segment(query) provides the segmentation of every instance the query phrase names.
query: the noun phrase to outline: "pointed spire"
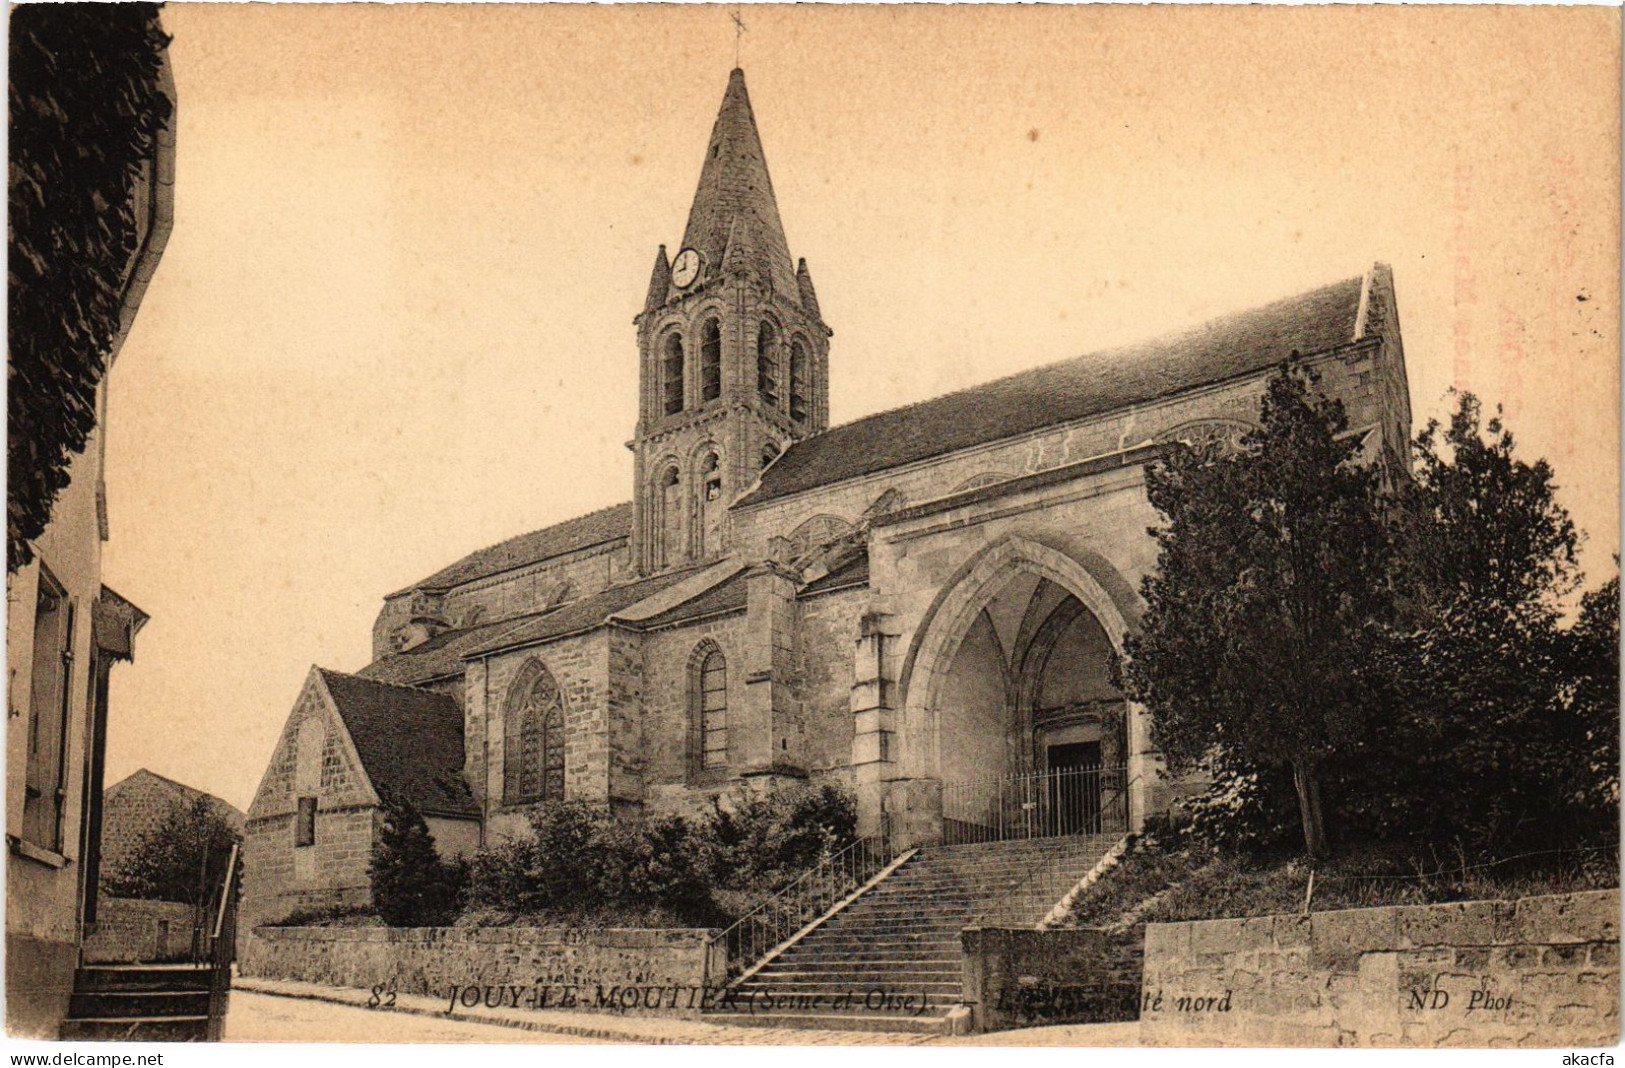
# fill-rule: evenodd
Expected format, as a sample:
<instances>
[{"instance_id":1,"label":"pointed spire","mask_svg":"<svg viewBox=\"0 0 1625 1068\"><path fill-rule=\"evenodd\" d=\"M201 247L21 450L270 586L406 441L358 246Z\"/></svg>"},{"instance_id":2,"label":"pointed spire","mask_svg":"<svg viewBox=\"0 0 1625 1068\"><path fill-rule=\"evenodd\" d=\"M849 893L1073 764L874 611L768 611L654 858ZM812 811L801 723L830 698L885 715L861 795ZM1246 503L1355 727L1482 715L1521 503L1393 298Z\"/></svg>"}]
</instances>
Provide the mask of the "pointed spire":
<instances>
[{"instance_id":1,"label":"pointed spire","mask_svg":"<svg viewBox=\"0 0 1625 1068\"><path fill-rule=\"evenodd\" d=\"M664 304L670 286L671 270L666 248L663 243L659 249L650 282L644 310L651 311Z\"/></svg>"},{"instance_id":2,"label":"pointed spire","mask_svg":"<svg viewBox=\"0 0 1625 1068\"><path fill-rule=\"evenodd\" d=\"M707 152L682 243L699 251L705 264L723 266L724 255L764 272L781 291L793 292L795 276L742 71L733 69L707 148ZM745 225L735 228L736 219Z\"/></svg>"},{"instance_id":3,"label":"pointed spire","mask_svg":"<svg viewBox=\"0 0 1625 1068\"><path fill-rule=\"evenodd\" d=\"M751 265L751 254L750 226L748 219L736 217L729 223L728 234L720 261L724 273L731 274L748 272Z\"/></svg>"},{"instance_id":4,"label":"pointed spire","mask_svg":"<svg viewBox=\"0 0 1625 1068\"><path fill-rule=\"evenodd\" d=\"M822 319L816 295L805 258L801 258L798 262L796 278L801 303L804 309L816 319Z\"/></svg>"}]
</instances>

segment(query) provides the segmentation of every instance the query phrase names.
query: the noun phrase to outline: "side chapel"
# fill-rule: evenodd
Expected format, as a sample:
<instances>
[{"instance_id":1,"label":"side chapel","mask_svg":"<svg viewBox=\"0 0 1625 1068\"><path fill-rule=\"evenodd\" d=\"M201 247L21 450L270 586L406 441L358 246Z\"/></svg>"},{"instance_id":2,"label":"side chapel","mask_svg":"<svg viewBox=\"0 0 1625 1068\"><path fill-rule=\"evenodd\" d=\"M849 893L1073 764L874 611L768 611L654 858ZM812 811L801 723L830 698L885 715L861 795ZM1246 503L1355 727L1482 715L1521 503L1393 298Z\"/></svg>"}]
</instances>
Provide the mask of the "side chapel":
<instances>
[{"instance_id":1,"label":"side chapel","mask_svg":"<svg viewBox=\"0 0 1625 1068\"><path fill-rule=\"evenodd\" d=\"M1322 388L1343 401L1368 461L1402 467L1411 418L1393 280L1386 266L1172 336L1058 363L830 428L830 336L807 263L790 255L742 71L730 74L678 252L659 248L636 329L640 376L632 500L479 550L387 596L373 629L373 661L353 675L312 667L247 816L248 911L263 921L303 908L366 903L368 860L383 796L403 797L424 813L443 853L462 853L521 827L529 807L557 798L586 800L627 816L706 809L723 796L824 779L846 785L859 800L862 830L916 845L941 840L946 825L987 818L1002 781L1065 769L1121 768L1131 827L1165 807L1177 786L1161 777L1143 713L1112 686L1109 663L1142 612L1138 583L1156 561L1143 473L1168 441L1245 432L1271 370L1295 354L1319 372Z\"/></svg>"}]
</instances>

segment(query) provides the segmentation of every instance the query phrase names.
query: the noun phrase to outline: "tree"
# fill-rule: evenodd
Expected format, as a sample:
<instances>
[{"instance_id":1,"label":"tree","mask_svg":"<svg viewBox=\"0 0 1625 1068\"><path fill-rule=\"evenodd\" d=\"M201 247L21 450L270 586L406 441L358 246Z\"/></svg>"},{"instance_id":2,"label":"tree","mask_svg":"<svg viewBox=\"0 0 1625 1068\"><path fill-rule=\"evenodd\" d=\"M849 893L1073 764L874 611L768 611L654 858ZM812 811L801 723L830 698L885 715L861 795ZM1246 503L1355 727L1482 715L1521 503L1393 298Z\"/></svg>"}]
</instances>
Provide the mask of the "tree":
<instances>
[{"instance_id":1,"label":"tree","mask_svg":"<svg viewBox=\"0 0 1625 1068\"><path fill-rule=\"evenodd\" d=\"M55 498L68 483L71 458L82 451L97 419L97 392L111 347L119 334L126 275L138 236L134 190L172 108L158 81L168 39L159 26L156 3L107 4L47 4L18 7L11 12L9 100L10 143L8 293L8 575L33 558L30 542L45 530Z\"/></svg>"},{"instance_id":2,"label":"tree","mask_svg":"<svg viewBox=\"0 0 1625 1068\"><path fill-rule=\"evenodd\" d=\"M1499 412L1483 424L1481 401L1472 393L1462 392L1446 427L1432 419L1416 438L1414 480L1403 498L1405 568L1421 608L1444 613L1467 605L1475 612L1504 616L1521 625L1545 626L1554 621L1564 598L1578 587L1576 556L1579 536L1567 512L1557 503L1554 471L1543 458L1528 464L1515 455L1515 440Z\"/></svg>"},{"instance_id":3,"label":"tree","mask_svg":"<svg viewBox=\"0 0 1625 1068\"><path fill-rule=\"evenodd\" d=\"M208 902L222 884L232 845L241 839L209 797L201 797L173 805L163 819L149 830L115 870L104 876L103 887L111 896L180 902L199 908Z\"/></svg>"},{"instance_id":4,"label":"tree","mask_svg":"<svg viewBox=\"0 0 1625 1068\"><path fill-rule=\"evenodd\" d=\"M1216 744L1232 762L1251 767L1285 767L1292 775L1305 851L1322 856L1329 846L1320 780L1326 763L1358 742L1375 710L1363 667L1371 641L1391 604L1385 572L1390 543L1381 515L1377 473L1357 463L1359 441L1343 434L1348 425L1341 403L1319 394L1312 372L1288 364L1269 379L1260 409L1260 425L1229 452L1217 444L1174 447L1147 472L1147 494L1166 522L1150 532L1158 544L1158 568L1141 585L1147 607L1139 633L1128 640L1122 675L1128 696L1148 707L1153 738L1175 771L1199 763Z\"/></svg>"},{"instance_id":5,"label":"tree","mask_svg":"<svg viewBox=\"0 0 1625 1068\"><path fill-rule=\"evenodd\" d=\"M462 904L464 878L455 866L442 862L423 817L410 803L385 798L383 809L383 823L369 864L374 906L385 923L394 927L442 926L452 923Z\"/></svg>"},{"instance_id":6,"label":"tree","mask_svg":"<svg viewBox=\"0 0 1625 1068\"><path fill-rule=\"evenodd\" d=\"M1617 841L1620 795L1620 587L1618 575L1583 597L1579 618L1565 636L1566 705L1584 738L1572 777L1573 799L1578 808L1597 823L1601 839Z\"/></svg>"},{"instance_id":7,"label":"tree","mask_svg":"<svg viewBox=\"0 0 1625 1068\"><path fill-rule=\"evenodd\" d=\"M1498 411L1486 424L1478 398L1463 392L1446 425L1431 420L1415 439L1415 477L1395 502L1398 555L1395 577L1405 592L1402 614L1373 655L1372 673L1383 677L1392 720L1364 758L1347 763L1349 801L1370 833L1505 854L1521 848L1540 849L1576 830L1571 804L1576 780L1575 756L1587 747L1583 719L1564 704L1574 685L1560 622L1564 601L1579 583L1575 559L1579 536L1566 511L1557 502L1553 470L1545 460L1523 461Z\"/></svg>"}]
</instances>

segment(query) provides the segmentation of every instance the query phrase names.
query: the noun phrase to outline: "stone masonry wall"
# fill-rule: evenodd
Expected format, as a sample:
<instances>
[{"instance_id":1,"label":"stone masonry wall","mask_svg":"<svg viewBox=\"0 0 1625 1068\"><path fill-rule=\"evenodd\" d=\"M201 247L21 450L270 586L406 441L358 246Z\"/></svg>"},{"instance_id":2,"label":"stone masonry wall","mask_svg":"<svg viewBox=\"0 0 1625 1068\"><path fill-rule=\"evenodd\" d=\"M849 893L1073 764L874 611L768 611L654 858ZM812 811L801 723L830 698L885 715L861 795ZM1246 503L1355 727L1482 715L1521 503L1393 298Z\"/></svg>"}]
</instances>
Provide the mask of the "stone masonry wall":
<instances>
[{"instance_id":1,"label":"stone masonry wall","mask_svg":"<svg viewBox=\"0 0 1625 1068\"><path fill-rule=\"evenodd\" d=\"M486 765L484 781L488 833L499 838L518 832L525 824L525 807L504 805L504 714L509 690L529 660L540 662L552 675L563 696L565 724L565 798L601 805L608 803L610 783L610 738L608 726L608 639L603 629L576 637L566 638L535 648L519 650L489 659L482 679L471 674L466 694L470 709L482 718Z\"/></svg>"},{"instance_id":2,"label":"stone masonry wall","mask_svg":"<svg viewBox=\"0 0 1625 1068\"><path fill-rule=\"evenodd\" d=\"M740 612L684 627L653 632L643 637L644 688L642 713L648 807L652 814L681 813L694 815L710 808L710 799L723 790L737 789L737 761L731 751L728 768L700 770L694 766L691 679L696 652L703 641L714 642L724 655L730 728L745 709L745 614Z\"/></svg>"},{"instance_id":3,"label":"stone masonry wall","mask_svg":"<svg viewBox=\"0 0 1625 1068\"><path fill-rule=\"evenodd\" d=\"M1046 930L987 928L970 928L963 931L964 969L964 995L973 1012L977 1032L1056 1024L1131 1021L1138 1017L1143 960L1143 924L1120 932L1095 929Z\"/></svg>"},{"instance_id":4,"label":"stone masonry wall","mask_svg":"<svg viewBox=\"0 0 1625 1068\"><path fill-rule=\"evenodd\" d=\"M1299 915L1149 925L1146 932L1140 1039L1145 1045L1496 1046L1611 1046L1619 1040L1619 892L1612 890L1498 901L1349 910Z\"/></svg>"},{"instance_id":5,"label":"stone masonry wall","mask_svg":"<svg viewBox=\"0 0 1625 1068\"><path fill-rule=\"evenodd\" d=\"M97 922L85 938L83 949L85 963L119 963L183 960L190 951L194 926L194 912L191 906L177 902L120 898L104 898L98 903Z\"/></svg>"},{"instance_id":6,"label":"stone masonry wall","mask_svg":"<svg viewBox=\"0 0 1625 1068\"><path fill-rule=\"evenodd\" d=\"M368 871L376 829L377 809L370 806L335 810L317 809L315 844L296 848L293 814L249 821L244 844L244 892L242 911L245 924L279 921L300 910L361 908L371 903L371 883Z\"/></svg>"},{"instance_id":7,"label":"stone masonry wall","mask_svg":"<svg viewBox=\"0 0 1625 1068\"><path fill-rule=\"evenodd\" d=\"M797 603L800 615L797 672L804 730L804 752L809 772L815 776L826 770L848 768L851 762L854 727L851 705L855 645L859 635L859 620L867 601L867 589L854 589L804 598Z\"/></svg>"},{"instance_id":8,"label":"stone masonry wall","mask_svg":"<svg viewBox=\"0 0 1625 1068\"><path fill-rule=\"evenodd\" d=\"M531 1008L566 1008L647 1014L687 1014L699 1011L705 991L721 984L726 965L723 949L706 930L576 930L528 928L260 928L245 933L239 949L239 970L244 975L431 996L465 1004Z\"/></svg>"}]
</instances>

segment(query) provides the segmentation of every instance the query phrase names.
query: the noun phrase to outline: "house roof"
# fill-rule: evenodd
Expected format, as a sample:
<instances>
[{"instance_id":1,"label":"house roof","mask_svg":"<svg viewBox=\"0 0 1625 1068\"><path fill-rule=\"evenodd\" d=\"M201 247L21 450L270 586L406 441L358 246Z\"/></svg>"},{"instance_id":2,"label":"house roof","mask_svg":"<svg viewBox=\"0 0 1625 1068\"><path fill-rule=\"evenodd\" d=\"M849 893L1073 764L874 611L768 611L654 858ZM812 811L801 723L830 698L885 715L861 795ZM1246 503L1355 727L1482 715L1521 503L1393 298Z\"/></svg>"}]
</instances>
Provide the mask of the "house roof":
<instances>
[{"instance_id":1,"label":"house roof","mask_svg":"<svg viewBox=\"0 0 1625 1068\"><path fill-rule=\"evenodd\" d=\"M395 597L420 589L442 590L600 544L628 537L631 533L633 509L632 502L625 502L512 538L472 553L422 580L389 595Z\"/></svg>"},{"instance_id":2,"label":"house roof","mask_svg":"<svg viewBox=\"0 0 1625 1068\"><path fill-rule=\"evenodd\" d=\"M463 718L457 702L446 694L396 685L318 668L375 792L406 802L425 815L478 817L479 809L462 774L464 761Z\"/></svg>"},{"instance_id":3,"label":"house roof","mask_svg":"<svg viewBox=\"0 0 1625 1068\"><path fill-rule=\"evenodd\" d=\"M109 798L148 783L165 790L184 803L190 803L198 799L205 799L233 829L240 833L243 829L246 818L243 812L225 800L142 767L118 782L104 789L103 796Z\"/></svg>"},{"instance_id":4,"label":"house roof","mask_svg":"<svg viewBox=\"0 0 1625 1068\"><path fill-rule=\"evenodd\" d=\"M1356 277L1244 312L1220 318L1189 331L1049 365L839 426L795 443L763 471L759 486L736 503L750 505L1065 422L1100 414L1271 367L1292 356L1323 352L1355 341L1364 280Z\"/></svg>"}]
</instances>

